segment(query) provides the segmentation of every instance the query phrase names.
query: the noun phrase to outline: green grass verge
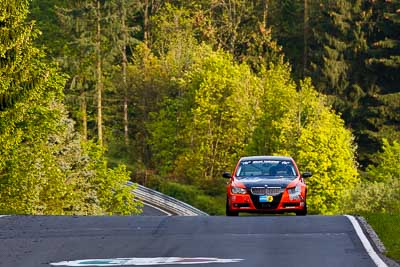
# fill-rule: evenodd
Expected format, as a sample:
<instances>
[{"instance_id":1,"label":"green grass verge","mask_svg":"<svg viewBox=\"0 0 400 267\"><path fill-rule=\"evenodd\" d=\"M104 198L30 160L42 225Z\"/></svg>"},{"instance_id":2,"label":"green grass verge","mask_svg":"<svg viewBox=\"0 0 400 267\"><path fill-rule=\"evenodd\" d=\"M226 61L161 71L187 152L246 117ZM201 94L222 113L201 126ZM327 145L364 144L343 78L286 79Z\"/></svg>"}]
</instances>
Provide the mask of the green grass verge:
<instances>
[{"instance_id":1,"label":"green grass verge","mask_svg":"<svg viewBox=\"0 0 400 267\"><path fill-rule=\"evenodd\" d=\"M369 213L365 214L362 214L363 216L373 228L386 248L387 252L386 255L391 258L399 262L400 260L400 214L375 213Z\"/></svg>"}]
</instances>

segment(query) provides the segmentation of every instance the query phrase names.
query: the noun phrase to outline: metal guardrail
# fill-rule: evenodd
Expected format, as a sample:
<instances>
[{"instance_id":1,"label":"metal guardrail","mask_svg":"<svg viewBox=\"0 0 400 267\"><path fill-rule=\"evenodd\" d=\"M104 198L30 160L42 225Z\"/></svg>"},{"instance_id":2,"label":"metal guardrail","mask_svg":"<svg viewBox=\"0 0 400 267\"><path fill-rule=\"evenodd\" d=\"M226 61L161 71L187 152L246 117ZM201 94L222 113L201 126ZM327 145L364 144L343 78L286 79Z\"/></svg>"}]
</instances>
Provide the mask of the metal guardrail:
<instances>
[{"instance_id":1,"label":"metal guardrail","mask_svg":"<svg viewBox=\"0 0 400 267\"><path fill-rule=\"evenodd\" d=\"M133 192L137 198L143 201L172 213L175 215L186 216L208 216L208 214L188 204L159 192L141 185L137 184L137 188L133 190ZM133 185L132 181L127 183L128 187L129 186Z\"/></svg>"}]
</instances>

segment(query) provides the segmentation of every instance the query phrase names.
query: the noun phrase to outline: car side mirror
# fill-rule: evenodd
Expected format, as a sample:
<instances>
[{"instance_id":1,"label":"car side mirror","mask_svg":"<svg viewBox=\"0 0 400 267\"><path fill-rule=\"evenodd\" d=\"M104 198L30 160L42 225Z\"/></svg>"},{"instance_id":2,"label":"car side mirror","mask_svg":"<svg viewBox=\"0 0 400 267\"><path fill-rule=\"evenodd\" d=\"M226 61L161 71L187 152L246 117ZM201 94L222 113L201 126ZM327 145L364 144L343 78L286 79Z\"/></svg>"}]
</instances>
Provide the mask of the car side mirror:
<instances>
[{"instance_id":1,"label":"car side mirror","mask_svg":"<svg viewBox=\"0 0 400 267\"><path fill-rule=\"evenodd\" d=\"M308 178L312 176L312 173L310 172L305 172L303 173L302 174L302 178Z\"/></svg>"},{"instance_id":2,"label":"car side mirror","mask_svg":"<svg viewBox=\"0 0 400 267\"><path fill-rule=\"evenodd\" d=\"M231 174L228 172L224 172L222 176L225 178L229 179L232 178Z\"/></svg>"}]
</instances>

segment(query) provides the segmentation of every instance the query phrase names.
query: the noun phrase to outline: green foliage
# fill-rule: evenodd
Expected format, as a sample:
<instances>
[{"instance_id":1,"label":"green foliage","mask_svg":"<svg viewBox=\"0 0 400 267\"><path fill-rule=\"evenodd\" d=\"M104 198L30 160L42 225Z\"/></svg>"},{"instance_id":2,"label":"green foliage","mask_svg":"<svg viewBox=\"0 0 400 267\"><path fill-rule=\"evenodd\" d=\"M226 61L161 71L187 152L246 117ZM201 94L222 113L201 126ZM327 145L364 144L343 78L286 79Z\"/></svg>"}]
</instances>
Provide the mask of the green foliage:
<instances>
[{"instance_id":1,"label":"green foliage","mask_svg":"<svg viewBox=\"0 0 400 267\"><path fill-rule=\"evenodd\" d=\"M301 169L310 171L314 174L308 181L309 190L308 195L309 199L308 202L311 212L325 214L333 214L338 212L346 190L354 188L359 180L358 175L355 157L355 149L353 137L350 131L345 128L343 120L336 114L325 104L323 96L317 93L311 85L308 79L301 85L300 98L300 105L298 109L300 128L298 128L300 135L298 138L296 146L297 150L294 154Z\"/></svg>"},{"instance_id":2,"label":"green foliage","mask_svg":"<svg viewBox=\"0 0 400 267\"><path fill-rule=\"evenodd\" d=\"M245 145L250 138L259 114L258 100L261 95L262 91L259 81L251 72L248 66L244 64L238 65L234 64L230 55L221 51L213 52L206 46L199 47L197 60L180 85L185 88L188 93L190 106L183 135L187 141L185 154L179 156L177 169L183 171L183 175L188 178L201 177L206 180L213 179L221 174L227 167L232 165L243 151Z\"/></svg>"},{"instance_id":3,"label":"green foliage","mask_svg":"<svg viewBox=\"0 0 400 267\"><path fill-rule=\"evenodd\" d=\"M161 108L158 113L155 112L151 113L151 119L147 126L147 128L150 133L150 137L148 141L152 151L154 153L152 159L160 174L166 175L174 170L174 164L177 157L181 152L182 148L179 144L179 136L176 135L181 129L179 111L182 110L179 106L179 100L173 100L167 97L160 106Z\"/></svg>"},{"instance_id":4,"label":"green foliage","mask_svg":"<svg viewBox=\"0 0 400 267\"><path fill-rule=\"evenodd\" d=\"M32 23L25 23L28 1L2 1L1 5L0 22L1 27L0 82L0 95L2 100L0 112L0 213L21 214L100 214L107 213L126 214L137 213L140 204L134 200L129 188L124 185L130 177L123 166L113 169L108 168L102 151L92 145L87 145L83 150L80 137L74 130L73 123L67 116L61 101L63 97L62 92L66 78L58 73L58 69L51 64L44 64L44 55L32 43L36 35Z\"/></svg>"},{"instance_id":5,"label":"green foliage","mask_svg":"<svg viewBox=\"0 0 400 267\"><path fill-rule=\"evenodd\" d=\"M374 158L377 165L371 165L367 168L367 172L369 180L382 182L386 182L390 179L396 179L400 180L400 170L397 163L400 162L400 144L395 140L391 145L387 139L383 139L382 144L383 142L382 152L376 153Z\"/></svg>"},{"instance_id":6,"label":"green foliage","mask_svg":"<svg viewBox=\"0 0 400 267\"><path fill-rule=\"evenodd\" d=\"M158 113L164 106L164 104L173 105L168 109L172 111L175 105L168 101L168 97L177 94L177 80L182 73L179 56L175 57L172 54L177 50L173 50L164 58L156 57L144 44L136 46L135 55L132 63L128 65L127 74L127 82L129 90L130 100L133 104L130 108L131 127L130 134L134 137L132 142L133 146L132 151L136 158L136 161L144 164L149 167L156 163L163 170L164 164L159 165L160 161L164 161L164 156L159 157L158 151L168 144L162 132L166 125L165 131L169 131L174 124L169 125L169 120L161 121L158 117ZM149 144L154 146L154 160L151 158L153 150L150 149ZM167 112L162 112L162 117L171 115ZM173 135L166 138L171 139L175 138ZM165 161L170 161L170 158L165 158ZM160 122L160 127L155 125Z\"/></svg>"},{"instance_id":7,"label":"green foliage","mask_svg":"<svg viewBox=\"0 0 400 267\"><path fill-rule=\"evenodd\" d=\"M62 88L65 78L57 73L55 68L42 62L43 54L31 44L37 35L37 31L33 30L33 23L27 23L26 18L28 10L27 1L2 1L0 11L1 39L0 48L0 161L0 186L1 206L0 210L14 213L32 213L46 208L40 207L42 197L54 201L47 196L41 196L43 187L52 184L59 185L59 177L53 166L54 160L51 156L51 151L46 145L47 136L56 133L59 129L57 124L60 117L60 112L56 107L62 95Z\"/></svg>"},{"instance_id":8,"label":"green foliage","mask_svg":"<svg viewBox=\"0 0 400 267\"><path fill-rule=\"evenodd\" d=\"M182 53L182 55L188 54L182 49L189 47L192 43L196 43L194 36L196 36L196 30L194 26L195 22L195 17L190 10L180 7L176 7L168 3L166 3L160 11L160 12L152 17L153 24L154 24L152 33L154 41L152 45L153 50L158 54L165 55L171 50L175 50L175 53ZM178 47L182 48L179 50L175 49Z\"/></svg>"},{"instance_id":9,"label":"green foliage","mask_svg":"<svg viewBox=\"0 0 400 267\"><path fill-rule=\"evenodd\" d=\"M126 182L130 180L130 175L127 171L125 165L120 165L113 169L107 168L107 162L104 157L104 150L93 143L90 142L85 145L85 150L88 156L91 160L87 167L87 171L92 172L93 175L90 180L90 185L95 189L98 202L101 210L109 214L113 214L128 215L140 213L141 202L134 199L134 196L131 191L135 188L134 186L126 187Z\"/></svg>"},{"instance_id":10,"label":"green foliage","mask_svg":"<svg viewBox=\"0 0 400 267\"><path fill-rule=\"evenodd\" d=\"M344 212L353 213L377 212L400 213L400 173L396 163L400 160L400 146L398 142L394 142L391 144L386 140L384 138L383 143L382 152L378 152L375 156L376 161L376 165L370 165L367 169L366 177L358 187L354 190L348 192L344 207Z\"/></svg>"},{"instance_id":11,"label":"green foliage","mask_svg":"<svg viewBox=\"0 0 400 267\"><path fill-rule=\"evenodd\" d=\"M267 154L288 155L294 157L302 171L311 171L314 175L307 180L308 186L308 204L310 213L333 214L338 212L345 191L349 188L353 188L358 181L357 164L355 158L355 149L353 137L350 131L345 128L343 120L328 107L326 97L316 91L308 78L302 82L300 90L296 91L296 86L290 78L290 69L284 65L275 65L261 74L264 85L264 94L262 100L262 116L258 121L258 125L253 134L252 140L247 148L247 154Z\"/></svg>"},{"instance_id":12,"label":"green foliage","mask_svg":"<svg viewBox=\"0 0 400 267\"><path fill-rule=\"evenodd\" d=\"M283 121L285 117L289 116L288 111L296 105L296 97L297 93L296 89L296 85L290 77L290 66L287 64L271 64L268 69L263 69L260 74L261 80L261 84L263 88L263 94L258 101L260 101L261 115L257 121L257 125L246 149L246 154L261 155L271 154L281 149L282 142L279 138ZM291 115L296 116L296 114Z\"/></svg>"},{"instance_id":13,"label":"green foliage","mask_svg":"<svg viewBox=\"0 0 400 267\"><path fill-rule=\"evenodd\" d=\"M16 146L3 165L0 187L0 195L2 199L0 209L1 213L16 214L81 214L85 215L96 214L130 214L140 212L141 203L134 200L134 196L130 191L135 188L124 186L129 179L129 174L122 165L114 169L108 168L102 150L96 145L92 143L83 144L83 148L79 137L74 130L72 122L64 115L59 122L59 131L50 135L44 139L35 139ZM62 110L61 106L56 106L57 110Z\"/></svg>"},{"instance_id":14,"label":"green foliage","mask_svg":"<svg viewBox=\"0 0 400 267\"><path fill-rule=\"evenodd\" d=\"M196 36L200 39L199 42L203 41L217 49L221 48L233 55L235 61L244 62L250 66L254 71L258 71L263 67L271 62L280 62L283 56L282 49L274 38L272 38L272 32L270 20L276 15L270 13L271 5L270 1L260 0L251 1L237 0L232 0L228 2L223 0L217 0L215 1L206 1L187 3L189 1L182 1L182 4L193 10L195 21Z\"/></svg>"},{"instance_id":15,"label":"green foliage","mask_svg":"<svg viewBox=\"0 0 400 267\"><path fill-rule=\"evenodd\" d=\"M398 10L400 6L398 1L376 1L370 2L341 0L339 1L325 1L316 12L312 19L314 26L313 33L312 58L313 62L309 71L319 91L329 95L334 107L342 116L357 138L358 148L358 159L363 170L373 162L373 154L380 149L382 137L391 140L398 140L399 136L398 87L398 69L399 39Z\"/></svg>"},{"instance_id":16,"label":"green foliage","mask_svg":"<svg viewBox=\"0 0 400 267\"><path fill-rule=\"evenodd\" d=\"M345 197L343 200L343 212L348 213L354 214L358 214L368 212L372 212L391 213L398 214L400 211L400 191L399 189L400 183L398 178L394 179L387 179L386 182L379 182L375 181L373 182L365 181L356 189L346 193Z\"/></svg>"},{"instance_id":17,"label":"green foliage","mask_svg":"<svg viewBox=\"0 0 400 267\"><path fill-rule=\"evenodd\" d=\"M297 92L295 83L290 79L290 67L284 64L273 65L260 73L260 77L255 76L246 65L232 65L232 58L221 52L213 52L205 46L198 48L193 65L189 65L186 75L180 78L180 97L165 99L161 110L153 115L154 121L147 126L152 137L151 145L156 158L160 157L158 168L168 167L161 173L167 174L169 170L173 171L175 178L186 183L194 184L211 194L211 188L218 187L217 183L213 183L222 171L233 168L234 164L242 154L281 154L294 156L299 163L302 169L311 171L315 174L309 181L309 203L310 211L315 213L332 214L337 212L345 190L354 187L358 180L358 176L354 154L355 150L351 133L344 128L344 122L329 108L324 97L316 92L308 79L302 83L301 90ZM215 191L215 195L224 193Z\"/></svg>"},{"instance_id":18,"label":"green foliage","mask_svg":"<svg viewBox=\"0 0 400 267\"><path fill-rule=\"evenodd\" d=\"M272 39L276 41L282 48L284 54L287 61L291 63L293 70L293 75L296 77L304 77L303 74L304 70L303 57L305 45L304 40L304 13L306 12L304 9L304 0L283 0L279 1L268 1L268 13L267 24L270 28ZM315 1L308 1L309 5L313 3Z\"/></svg>"},{"instance_id":19,"label":"green foliage","mask_svg":"<svg viewBox=\"0 0 400 267\"><path fill-rule=\"evenodd\" d=\"M189 204L211 215L220 215L224 214L225 210L225 196L214 197L210 196L203 191L193 186L170 182L164 182L159 190L165 194L173 197Z\"/></svg>"},{"instance_id":20,"label":"green foliage","mask_svg":"<svg viewBox=\"0 0 400 267\"><path fill-rule=\"evenodd\" d=\"M44 33L41 41L48 44L53 56L57 57L71 78L65 89L68 109L78 121L77 127L84 138L93 138L96 131L96 95L92 92L97 81L95 63L100 57L104 86L103 104L105 141L112 163L126 161L133 170L161 174L165 179L193 184L214 196L221 194L218 177L223 170L231 169L239 156L251 154L283 154L293 156L303 170L311 170L315 175L308 180L310 212L331 214L340 211L339 205L347 189L351 190L358 182L354 140L358 142L358 159L377 185L369 184L386 192L386 185L379 185L388 177L398 176L389 172L390 166L367 167L373 160L383 137L390 143L399 139L399 94L398 85L399 53L398 0L388 1L299 1L232 0L228 1L156 1L116 0L101 2L101 40L96 39L95 0L72 2L58 1L33 1L32 10ZM60 114L53 109L43 108L60 98L64 78L52 74L39 58L40 51L29 45L36 32L31 30L31 25L22 22L26 16L26 9L17 9L17 5L25 2L17 1L15 5L1 7L2 42L0 52L0 149L0 174L19 154L35 155L19 145L40 137L42 141L32 146L49 162L46 138L65 126L57 124ZM92 171L99 169L97 182L103 187L116 187L105 176L129 177L123 169L109 170L92 147L96 164L92 163ZM109 195L97 196L93 190L88 199L102 206L103 211L112 206L120 213L124 197L115 200ZM307 79L299 87L292 78L309 74L313 79L315 90ZM76 187L92 188L82 175ZM285 53L290 65L283 62L282 49ZM53 182L61 184L62 178L56 175ZM121 142L128 132L130 142ZM351 128L356 138L345 128L345 124ZM27 157L27 167L35 162ZM130 46L141 41L136 49ZM18 34L8 34L15 28ZM62 20L62 28L55 24ZM51 38L61 35L63 40ZM28 39L28 45L20 43ZM63 9L54 8L55 3Z\"/></svg>"},{"instance_id":21,"label":"green foliage","mask_svg":"<svg viewBox=\"0 0 400 267\"><path fill-rule=\"evenodd\" d=\"M366 11L370 15L368 27L369 33L367 57L365 61L366 67L372 71L370 76L373 80L368 91L368 96L365 101L365 110L362 114L366 119L365 125L370 127L364 127L363 135L369 137L370 143L374 144L374 149L371 154L375 153L382 145L382 139L386 139L399 142L400 121L399 108L400 90L398 85L400 81L398 74L400 66L400 60L399 56L400 50L400 21L399 16L400 2L397 0L393 1L379 1L367 6ZM369 160L373 163L373 157Z\"/></svg>"},{"instance_id":22,"label":"green foliage","mask_svg":"<svg viewBox=\"0 0 400 267\"><path fill-rule=\"evenodd\" d=\"M46 55L50 58L55 57L62 57L62 54L68 43L72 40L64 34L64 28L60 27L59 22L59 17L57 13L58 9L66 6L67 2L66 0L30 0L30 6L29 10L28 19L35 21L35 25L41 32L40 38L35 39L35 43L40 47L46 51Z\"/></svg>"}]
</instances>

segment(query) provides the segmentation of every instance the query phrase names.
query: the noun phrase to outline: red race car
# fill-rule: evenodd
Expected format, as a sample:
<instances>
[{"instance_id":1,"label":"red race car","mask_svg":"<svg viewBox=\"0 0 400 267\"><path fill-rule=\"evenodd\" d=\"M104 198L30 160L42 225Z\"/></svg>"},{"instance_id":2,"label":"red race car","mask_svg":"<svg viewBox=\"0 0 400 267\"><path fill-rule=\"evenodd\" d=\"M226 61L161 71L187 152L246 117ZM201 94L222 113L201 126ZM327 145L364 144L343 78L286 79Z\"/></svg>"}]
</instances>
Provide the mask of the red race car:
<instances>
[{"instance_id":1,"label":"red race car","mask_svg":"<svg viewBox=\"0 0 400 267\"><path fill-rule=\"evenodd\" d=\"M232 175L226 171L223 175L223 177L230 179L227 188L226 216L238 216L239 212L278 213L293 212L297 215L307 215L307 206L306 202L307 188L304 179L312 176L311 172L307 172L300 174L295 162L291 157L277 156L252 156L250 157L244 157L239 160Z\"/></svg>"}]
</instances>

